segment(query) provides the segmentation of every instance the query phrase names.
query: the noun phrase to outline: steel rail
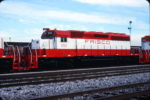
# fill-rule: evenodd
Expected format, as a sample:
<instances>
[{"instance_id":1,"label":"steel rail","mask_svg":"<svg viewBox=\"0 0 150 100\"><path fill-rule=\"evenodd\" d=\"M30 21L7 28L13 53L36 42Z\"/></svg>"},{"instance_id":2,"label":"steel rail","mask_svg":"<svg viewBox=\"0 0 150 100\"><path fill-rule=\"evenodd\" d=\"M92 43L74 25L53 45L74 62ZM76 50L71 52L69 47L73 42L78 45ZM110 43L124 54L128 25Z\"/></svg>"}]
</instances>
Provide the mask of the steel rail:
<instances>
[{"instance_id":1,"label":"steel rail","mask_svg":"<svg viewBox=\"0 0 150 100\"><path fill-rule=\"evenodd\" d=\"M82 77L80 76L84 77L92 75L99 75L97 76L101 75L104 76L102 75L106 75L118 73L119 74L120 73L124 73L125 75L125 73L129 74L133 74L131 72L135 73L140 72L149 72L150 70L150 68L140 68L138 69L130 69L120 70L114 71L116 70L112 71L108 71L96 72L92 73L94 72L86 73L87 72L73 74L69 74L59 75L60 74L56 75L48 75L46 74L45 76L41 76L39 75L35 77L30 76L28 79L28 77L24 77L17 79L19 78L12 78L5 80L0 79L0 83L9 82L24 81L36 80L39 79L39 80L44 78L45 79L50 79L48 78L55 79L62 77Z\"/></svg>"},{"instance_id":2,"label":"steel rail","mask_svg":"<svg viewBox=\"0 0 150 100\"><path fill-rule=\"evenodd\" d=\"M0 74L0 79L4 79L3 80L11 78L22 78L23 76L26 77L30 77L32 74L33 78L35 75L35 77L39 75L41 76L46 74L49 75L59 75L57 74L61 75L65 74L68 73L66 74L80 73L84 72L99 71L105 71L118 70L131 69L144 68L142 67L146 68L150 68L150 65L132 65L130 66L121 66L115 67L97 68L83 69L78 69L74 70L76 69L68 70L54 71L50 71L46 72L48 71L40 72L33 72L19 73L4 74Z\"/></svg>"},{"instance_id":3,"label":"steel rail","mask_svg":"<svg viewBox=\"0 0 150 100\"><path fill-rule=\"evenodd\" d=\"M141 73L150 72L150 69L143 69L145 70L137 69L133 70L129 69L130 70L127 70L119 72L116 71L107 73L108 72L103 73L99 74L101 73L98 74L94 72L91 75L91 72L88 76L88 73L87 73L83 75L81 74L82 75L77 74L79 75L74 75L73 77L72 73L70 76L62 76L60 75L56 77L55 77L44 75L48 77L44 77L38 78L39 76L37 78L33 77L35 78L31 77L33 76L29 77L31 79L26 78L28 79L20 80L11 80L5 81L1 80L0 83L0 88L5 87L21 86L26 85L35 85L48 83L61 82L69 81L80 80L91 79L103 77L117 76L124 75L134 74Z\"/></svg>"}]
</instances>

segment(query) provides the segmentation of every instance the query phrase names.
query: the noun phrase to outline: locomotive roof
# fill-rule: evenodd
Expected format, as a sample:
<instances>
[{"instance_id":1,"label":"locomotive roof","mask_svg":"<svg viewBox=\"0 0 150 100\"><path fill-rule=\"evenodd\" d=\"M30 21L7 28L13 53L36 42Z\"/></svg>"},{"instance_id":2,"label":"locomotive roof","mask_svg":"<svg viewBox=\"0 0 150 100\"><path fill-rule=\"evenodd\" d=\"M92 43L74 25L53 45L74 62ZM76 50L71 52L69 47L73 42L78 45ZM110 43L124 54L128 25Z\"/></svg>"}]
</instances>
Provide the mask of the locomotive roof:
<instances>
[{"instance_id":1,"label":"locomotive roof","mask_svg":"<svg viewBox=\"0 0 150 100\"><path fill-rule=\"evenodd\" d=\"M142 41L150 41L150 36L146 36L142 38Z\"/></svg>"},{"instance_id":2,"label":"locomotive roof","mask_svg":"<svg viewBox=\"0 0 150 100\"><path fill-rule=\"evenodd\" d=\"M45 30L49 32L54 32L56 37L61 37L72 38L76 38L91 39L99 39L114 40L119 40L128 41L130 40L130 36L124 33L119 33L107 32L103 32L89 31L85 31L71 30L55 30L57 29L53 30L47 29Z\"/></svg>"}]
</instances>

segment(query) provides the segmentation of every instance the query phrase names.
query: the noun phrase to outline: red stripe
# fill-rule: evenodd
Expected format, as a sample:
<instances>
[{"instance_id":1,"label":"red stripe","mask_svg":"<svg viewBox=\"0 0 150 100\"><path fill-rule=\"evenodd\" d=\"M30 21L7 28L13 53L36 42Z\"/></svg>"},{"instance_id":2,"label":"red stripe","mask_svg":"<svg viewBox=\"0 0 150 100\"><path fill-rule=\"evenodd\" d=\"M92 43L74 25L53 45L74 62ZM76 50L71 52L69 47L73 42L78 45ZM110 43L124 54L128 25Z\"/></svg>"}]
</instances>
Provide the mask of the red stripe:
<instances>
[{"instance_id":1,"label":"red stripe","mask_svg":"<svg viewBox=\"0 0 150 100\"><path fill-rule=\"evenodd\" d=\"M142 41L150 41L150 36L146 36L142 38Z\"/></svg>"},{"instance_id":2,"label":"red stripe","mask_svg":"<svg viewBox=\"0 0 150 100\"><path fill-rule=\"evenodd\" d=\"M106 49L108 50L104 49L100 49L102 50L96 49L92 50L88 49L81 49L77 50L73 49L46 49L46 51L42 50L44 49L39 49L41 50L38 50L38 53L40 57L67 57L82 56L103 56L101 55L106 56L113 56L117 55L122 56L129 56L131 55L130 52L129 48L128 50L120 50L122 49L118 50L112 50Z\"/></svg>"},{"instance_id":3,"label":"red stripe","mask_svg":"<svg viewBox=\"0 0 150 100\"><path fill-rule=\"evenodd\" d=\"M115 33L109 32L111 33L97 32L93 32L95 31L89 32L82 31L70 30L65 30L67 31L61 30L54 30L46 29L46 32L54 32L55 36L58 37L72 38L83 39L94 39L109 40L113 40L126 41L130 41L130 36L123 33Z\"/></svg>"},{"instance_id":4,"label":"red stripe","mask_svg":"<svg viewBox=\"0 0 150 100\"><path fill-rule=\"evenodd\" d=\"M107 40L111 40L126 41L130 41L130 36L125 34L115 33L110 33L112 34L107 33L97 32L86 32L82 33L82 35L77 34L76 36L74 33L74 36L71 32L67 31L66 32L64 31L56 31L56 37L62 37L69 38L84 39L94 39Z\"/></svg>"}]
</instances>

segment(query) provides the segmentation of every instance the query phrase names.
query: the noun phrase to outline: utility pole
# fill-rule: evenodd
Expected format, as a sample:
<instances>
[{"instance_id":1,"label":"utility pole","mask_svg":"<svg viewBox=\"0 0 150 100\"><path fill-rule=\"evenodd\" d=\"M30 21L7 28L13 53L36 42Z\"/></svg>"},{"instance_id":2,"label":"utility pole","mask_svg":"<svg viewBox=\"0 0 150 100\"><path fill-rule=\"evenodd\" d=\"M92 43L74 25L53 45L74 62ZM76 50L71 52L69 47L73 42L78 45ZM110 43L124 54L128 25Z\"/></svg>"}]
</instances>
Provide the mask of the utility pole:
<instances>
[{"instance_id":1,"label":"utility pole","mask_svg":"<svg viewBox=\"0 0 150 100\"><path fill-rule=\"evenodd\" d=\"M146 0L149 4L149 35L150 33L150 0Z\"/></svg>"},{"instance_id":2,"label":"utility pole","mask_svg":"<svg viewBox=\"0 0 150 100\"><path fill-rule=\"evenodd\" d=\"M11 37L9 37L9 41L11 42Z\"/></svg>"},{"instance_id":3,"label":"utility pole","mask_svg":"<svg viewBox=\"0 0 150 100\"><path fill-rule=\"evenodd\" d=\"M128 29L130 34L130 47L131 45L131 37L132 33L131 35L132 31L132 25L131 27L132 21L129 21L129 25Z\"/></svg>"}]
</instances>

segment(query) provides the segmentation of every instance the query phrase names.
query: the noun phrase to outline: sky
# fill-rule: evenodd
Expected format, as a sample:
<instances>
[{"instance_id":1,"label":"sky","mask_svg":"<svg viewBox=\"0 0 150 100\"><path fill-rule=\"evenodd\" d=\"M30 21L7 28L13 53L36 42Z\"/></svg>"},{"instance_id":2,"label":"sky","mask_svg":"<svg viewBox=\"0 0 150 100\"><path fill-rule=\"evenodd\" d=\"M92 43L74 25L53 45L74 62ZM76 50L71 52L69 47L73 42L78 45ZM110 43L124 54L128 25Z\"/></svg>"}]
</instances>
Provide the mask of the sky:
<instances>
[{"instance_id":1,"label":"sky","mask_svg":"<svg viewBox=\"0 0 150 100\"><path fill-rule=\"evenodd\" d=\"M0 37L3 37L5 41L30 41L33 39L40 39L40 37L43 31L43 28L57 29L62 30L77 30L88 31L109 32L113 32L130 34L128 29L129 25L129 21L132 21L132 25L131 40L133 46L137 46L141 45L141 37L146 36L144 35L149 35L149 10L148 8L149 6L146 0L6 0L0 3Z\"/></svg>"}]
</instances>

